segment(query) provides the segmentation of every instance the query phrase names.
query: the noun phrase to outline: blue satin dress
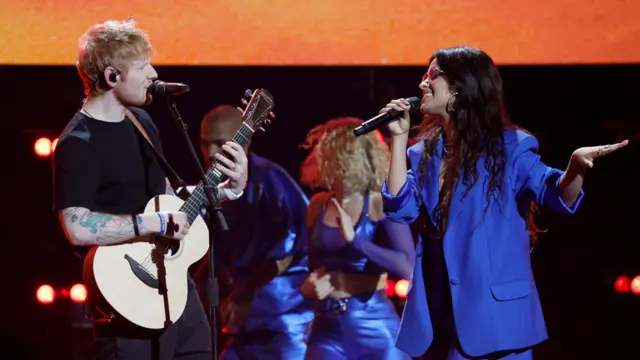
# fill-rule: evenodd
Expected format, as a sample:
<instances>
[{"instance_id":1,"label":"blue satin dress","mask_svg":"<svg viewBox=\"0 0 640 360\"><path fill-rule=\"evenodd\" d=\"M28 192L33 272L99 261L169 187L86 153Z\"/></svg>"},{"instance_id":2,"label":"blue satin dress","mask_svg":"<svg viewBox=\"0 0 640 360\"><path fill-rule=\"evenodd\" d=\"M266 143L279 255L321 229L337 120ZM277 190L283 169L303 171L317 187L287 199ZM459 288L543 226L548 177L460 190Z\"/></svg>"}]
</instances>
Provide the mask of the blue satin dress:
<instances>
[{"instance_id":1,"label":"blue satin dress","mask_svg":"<svg viewBox=\"0 0 640 360\"><path fill-rule=\"evenodd\" d=\"M362 359L383 360L410 359L410 357L394 346L399 325L399 316L392 301L388 298L383 290L342 299L326 299L316 302L314 320L307 341L306 360L325 359ZM352 243L346 244L338 228L325 225L323 220L327 205L315 220L310 240L309 257L311 269L325 268L327 272L357 273L374 275L389 272L405 278L409 278L415 259L415 250L412 235L408 226L384 220L374 222L369 217L369 195L365 194L362 214L355 226L356 235Z\"/></svg>"},{"instance_id":2,"label":"blue satin dress","mask_svg":"<svg viewBox=\"0 0 640 360\"><path fill-rule=\"evenodd\" d=\"M307 254L308 228L306 224L306 215L308 200L304 193L287 172L278 165L253 153L249 153L249 182L243 196L236 200L222 203L224 215L229 227L229 232L215 234L215 257L216 275L220 284L220 300L225 298L249 279L256 276L256 272L265 261L276 260L292 256L292 263L286 271L258 289L254 294L252 306L244 321L229 324L227 328L231 330L229 341L224 345L220 360L281 359L303 360L306 350L304 336L313 318L313 301L302 296L299 289L309 272ZM208 253L201 263L194 277L199 284L201 295L207 309L206 285L209 263Z\"/></svg>"}]
</instances>

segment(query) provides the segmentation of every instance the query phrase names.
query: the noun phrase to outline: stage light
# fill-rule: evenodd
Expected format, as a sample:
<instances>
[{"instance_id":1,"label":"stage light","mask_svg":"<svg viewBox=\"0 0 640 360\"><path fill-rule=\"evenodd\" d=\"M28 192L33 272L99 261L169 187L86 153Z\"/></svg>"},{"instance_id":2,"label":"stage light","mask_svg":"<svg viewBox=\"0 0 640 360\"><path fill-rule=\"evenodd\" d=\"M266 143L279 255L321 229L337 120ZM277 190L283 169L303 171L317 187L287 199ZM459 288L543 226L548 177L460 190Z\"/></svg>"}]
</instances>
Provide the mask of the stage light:
<instances>
[{"instance_id":1,"label":"stage light","mask_svg":"<svg viewBox=\"0 0 640 360\"><path fill-rule=\"evenodd\" d=\"M56 138L52 141L51 146L51 152L55 151L55 148L57 144L58 140L58 138Z\"/></svg>"},{"instance_id":2,"label":"stage light","mask_svg":"<svg viewBox=\"0 0 640 360\"><path fill-rule=\"evenodd\" d=\"M391 297L395 295L395 287L396 285L394 281L392 280L387 280L386 284L385 285L385 292L388 297Z\"/></svg>"},{"instance_id":3,"label":"stage light","mask_svg":"<svg viewBox=\"0 0 640 360\"><path fill-rule=\"evenodd\" d=\"M630 288L630 280L628 276L622 275L615 280L614 284L614 288L616 292L621 293L625 293L629 292Z\"/></svg>"},{"instance_id":4,"label":"stage light","mask_svg":"<svg viewBox=\"0 0 640 360\"><path fill-rule=\"evenodd\" d=\"M40 303L45 305L50 304L55 300L55 292L52 286L45 284L46 285L41 285L38 289L36 295L37 299Z\"/></svg>"},{"instance_id":5,"label":"stage light","mask_svg":"<svg viewBox=\"0 0 640 360\"><path fill-rule=\"evenodd\" d=\"M403 279L397 282L395 287L395 291L396 295L400 298L406 298L407 296L408 291L409 283L407 280Z\"/></svg>"},{"instance_id":6,"label":"stage light","mask_svg":"<svg viewBox=\"0 0 640 360\"><path fill-rule=\"evenodd\" d=\"M50 139L45 137L41 137L36 140L36 141L34 145L34 150L37 156L42 157L47 157L51 155L52 148L52 144Z\"/></svg>"},{"instance_id":7,"label":"stage light","mask_svg":"<svg viewBox=\"0 0 640 360\"><path fill-rule=\"evenodd\" d=\"M637 275L631 280L630 285L630 291L635 294L638 295L640 295L640 275Z\"/></svg>"},{"instance_id":8,"label":"stage light","mask_svg":"<svg viewBox=\"0 0 640 360\"><path fill-rule=\"evenodd\" d=\"M82 284L76 284L69 290L69 295L72 301L79 304L84 303L87 297L87 291L86 287Z\"/></svg>"}]
</instances>

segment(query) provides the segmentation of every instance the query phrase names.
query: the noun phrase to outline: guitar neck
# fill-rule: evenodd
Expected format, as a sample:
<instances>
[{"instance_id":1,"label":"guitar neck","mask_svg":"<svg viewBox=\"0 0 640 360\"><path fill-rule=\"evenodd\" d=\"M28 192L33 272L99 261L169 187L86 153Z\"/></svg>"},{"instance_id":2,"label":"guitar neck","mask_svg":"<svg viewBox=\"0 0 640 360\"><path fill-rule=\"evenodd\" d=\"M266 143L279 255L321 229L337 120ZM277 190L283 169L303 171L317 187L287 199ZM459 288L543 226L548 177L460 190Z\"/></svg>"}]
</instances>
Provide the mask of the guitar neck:
<instances>
[{"instance_id":1,"label":"guitar neck","mask_svg":"<svg viewBox=\"0 0 640 360\"><path fill-rule=\"evenodd\" d=\"M201 180L186 200L179 210L187 214L189 224L193 223L199 214L201 216L201 210L207 202L207 197L204 191L204 186ZM248 144L254 132L252 128L244 122L233 137L231 141L241 146L244 146ZM206 173L206 177L207 181L213 188L217 188L219 184L227 180L227 176L221 172L213 165ZM233 161L233 157L224 151L222 153L224 157Z\"/></svg>"}]
</instances>

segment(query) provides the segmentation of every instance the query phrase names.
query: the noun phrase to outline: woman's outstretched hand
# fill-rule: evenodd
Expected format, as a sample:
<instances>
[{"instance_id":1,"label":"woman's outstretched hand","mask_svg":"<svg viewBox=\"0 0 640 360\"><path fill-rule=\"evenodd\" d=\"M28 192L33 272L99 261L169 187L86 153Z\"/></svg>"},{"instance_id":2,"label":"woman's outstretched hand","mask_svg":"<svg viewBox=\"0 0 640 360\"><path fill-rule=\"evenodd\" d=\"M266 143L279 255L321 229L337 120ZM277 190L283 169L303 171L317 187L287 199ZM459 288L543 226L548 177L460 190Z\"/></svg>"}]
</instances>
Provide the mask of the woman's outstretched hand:
<instances>
[{"instance_id":1,"label":"woman's outstretched hand","mask_svg":"<svg viewBox=\"0 0 640 360\"><path fill-rule=\"evenodd\" d=\"M573 152L571 159L576 165L580 165L585 166L589 168L593 167L594 160L600 157L607 155L628 145L628 139L623 141L615 144L604 145L600 146L584 147L578 149Z\"/></svg>"}]
</instances>

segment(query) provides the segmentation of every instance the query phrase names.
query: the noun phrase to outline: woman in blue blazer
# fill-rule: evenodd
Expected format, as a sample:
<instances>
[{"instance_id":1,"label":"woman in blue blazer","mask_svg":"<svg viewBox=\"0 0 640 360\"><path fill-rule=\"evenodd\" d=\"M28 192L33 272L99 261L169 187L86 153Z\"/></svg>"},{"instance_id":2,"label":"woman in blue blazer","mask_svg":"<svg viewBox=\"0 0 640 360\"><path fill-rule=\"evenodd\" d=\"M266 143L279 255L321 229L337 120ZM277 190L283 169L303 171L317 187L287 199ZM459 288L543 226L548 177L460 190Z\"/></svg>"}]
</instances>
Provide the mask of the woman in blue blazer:
<instances>
[{"instance_id":1,"label":"woman in blue blazer","mask_svg":"<svg viewBox=\"0 0 640 360\"><path fill-rule=\"evenodd\" d=\"M531 359L531 348L548 337L530 263L530 204L570 214L575 212L583 196L582 185L586 169L592 167L595 159L627 145L627 141L613 145L586 147L575 150L565 171L549 167L540 160L537 138L511 124L503 104L501 79L497 68L490 57L481 50L462 47L438 50L432 58L428 70L419 86L423 93L420 109L424 115L420 141L407 150L409 123L409 104L405 99L393 100L380 113L393 109L404 112L404 116L387 125L392 136L389 174L382 189L385 215L394 222L413 223L420 218L422 230L415 266L396 344L409 355L429 359ZM406 152L412 170L407 171Z\"/></svg>"}]
</instances>

